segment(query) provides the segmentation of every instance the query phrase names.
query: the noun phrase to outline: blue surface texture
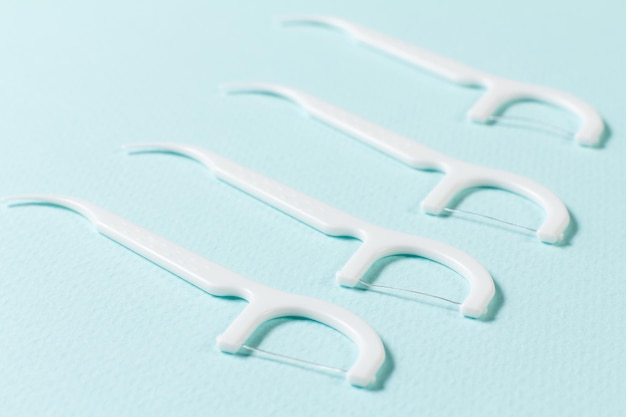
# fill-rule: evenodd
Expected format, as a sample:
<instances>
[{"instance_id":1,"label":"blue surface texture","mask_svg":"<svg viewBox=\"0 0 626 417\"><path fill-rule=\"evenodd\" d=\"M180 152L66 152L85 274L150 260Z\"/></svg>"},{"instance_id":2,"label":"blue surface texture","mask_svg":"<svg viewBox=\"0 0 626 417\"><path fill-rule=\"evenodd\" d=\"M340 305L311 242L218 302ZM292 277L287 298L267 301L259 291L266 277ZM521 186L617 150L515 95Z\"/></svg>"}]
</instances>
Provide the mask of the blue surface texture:
<instances>
[{"instance_id":1,"label":"blue surface texture","mask_svg":"<svg viewBox=\"0 0 626 417\"><path fill-rule=\"evenodd\" d=\"M260 283L341 304L364 318L379 332L389 352L383 383L375 390L352 389L343 379L265 359L221 354L214 343L246 303L212 297L97 234L90 224L66 210L37 206L0 210L0 415L5 416L519 416L626 416L625 297L626 114L624 1L377 1L119 1L2 1L0 10L0 194L59 193L88 199ZM498 295L487 321L468 320L440 303L339 288L333 276L359 245L357 240L328 238L213 178L201 165L170 155L128 156L119 150L122 143L170 141L200 145L376 224L441 240L465 250L486 265L496 280ZM305 116L287 101L258 96L222 96L216 90L219 82L260 81L291 85L455 157L528 176L551 188L566 202L575 220L575 235L562 247L544 245L525 233L459 216L440 218L420 214L419 202L440 179L441 174L414 171ZM340 34L317 28L281 28L271 20L276 15L310 12L340 16L500 76L561 89L590 102L607 121L611 134L602 149L584 149L568 138L517 127L472 125L464 117L482 90L462 88L360 46ZM336 366L350 367L356 348L343 336L309 320L280 320L267 325L252 343L262 348ZM397 257L379 262L366 278L373 282L422 290L461 300L467 290L465 281L444 267L422 259ZM458 207L537 226L544 215L534 204L506 192L484 190L469 195ZM578 122L570 113L527 102L511 108L508 114L533 118L574 130Z\"/></svg>"}]
</instances>

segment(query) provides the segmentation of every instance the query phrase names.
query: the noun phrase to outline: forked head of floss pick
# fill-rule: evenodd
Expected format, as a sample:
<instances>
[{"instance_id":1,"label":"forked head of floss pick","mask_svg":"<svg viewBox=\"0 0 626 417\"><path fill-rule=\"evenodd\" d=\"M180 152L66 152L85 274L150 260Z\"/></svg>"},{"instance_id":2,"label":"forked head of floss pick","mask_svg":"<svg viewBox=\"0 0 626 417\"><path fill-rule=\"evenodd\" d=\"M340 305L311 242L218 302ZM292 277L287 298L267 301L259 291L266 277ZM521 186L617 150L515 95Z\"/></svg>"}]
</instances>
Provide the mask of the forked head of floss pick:
<instances>
[{"instance_id":1,"label":"forked head of floss pick","mask_svg":"<svg viewBox=\"0 0 626 417\"><path fill-rule=\"evenodd\" d=\"M556 244L562 240L570 222L570 215L565 205L551 190L539 183L528 178L508 172L472 164L451 157L355 115L296 89L281 85L263 83L222 85L221 89L228 93L252 93L268 95L283 98L297 105L314 118L382 152L412 168L423 170L444 172L445 176L437 185L421 202L421 208L426 214L441 215L446 213L461 212L472 215L476 215L532 231L544 243ZM449 207L459 195L465 191L478 189L480 187L488 187L506 190L524 197L538 204L546 213L544 221L538 229L530 228L492 217Z\"/></svg>"},{"instance_id":2,"label":"forked head of floss pick","mask_svg":"<svg viewBox=\"0 0 626 417\"><path fill-rule=\"evenodd\" d=\"M354 386L367 387L374 383L378 372L385 360L385 349L379 336L365 321L353 313L337 305L322 300L282 291L254 282L108 211L94 204L76 198L57 195L26 195L2 198L0 201L11 204L45 204L67 208L83 216L91 222L101 234L107 237L212 295L223 297L227 296L245 299L248 303L244 310L217 340L217 346L221 351L234 354L245 351L271 355L287 361L293 361L319 369L341 374ZM261 325L270 320L283 317L302 317L322 323L342 333L353 341L359 347L359 354L352 367L347 370L323 365L267 351L250 346L245 343Z\"/></svg>"},{"instance_id":3,"label":"forked head of floss pick","mask_svg":"<svg viewBox=\"0 0 626 417\"><path fill-rule=\"evenodd\" d=\"M479 86L485 88L485 93L467 113L468 119L477 123L487 124L495 122L506 121L516 124L527 125L574 138L579 145L590 146L600 146L605 130L604 121L597 111L586 102L568 93L555 89L512 80L495 76L413 45L406 43L383 34L339 18L328 16L307 15L278 18L284 24L305 24L333 28L348 34L357 41L374 49L428 71L459 85L472 87ZM547 103L566 110L576 115L580 120L580 127L575 133L541 122L526 118L500 115L503 110L518 102L526 100Z\"/></svg>"},{"instance_id":4,"label":"forked head of floss pick","mask_svg":"<svg viewBox=\"0 0 626 417\"><path fill-rule=\"evenodd\" d=\"M373 289L395 290L429 296L454 304L464 316L471 318L479 318L487 313L488 307L495 294L495 285L489 272L476 260L461 250L441 242L414 235L386 229L365 221L262 175L210 151L196 146L173 143L149 143L128 145L123 148L135 153L158 152L172 153L188 157L197 161L209 168L216 178L247 193L274 208L327 235L349 237L361 240L363 244L336 274L336 280L342 286L353 288L362 287ZM368 283L362 279L377 260L393 255L412 255L429 259L448 267L467 279L470 285L469 293L461 303L447 298L416 291Z\"/></svg>"}]
</instances>

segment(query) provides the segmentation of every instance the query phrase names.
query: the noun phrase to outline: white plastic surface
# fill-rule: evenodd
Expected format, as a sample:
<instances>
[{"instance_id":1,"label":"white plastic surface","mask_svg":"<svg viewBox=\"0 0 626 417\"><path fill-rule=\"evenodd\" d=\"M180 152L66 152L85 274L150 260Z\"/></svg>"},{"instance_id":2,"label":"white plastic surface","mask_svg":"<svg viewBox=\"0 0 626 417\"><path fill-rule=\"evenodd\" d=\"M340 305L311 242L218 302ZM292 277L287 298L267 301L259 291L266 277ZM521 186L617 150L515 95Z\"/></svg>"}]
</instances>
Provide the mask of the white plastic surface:
<instances>
[{"instance_id":1,"label":"white plastic surface","mask_svg":"<svg viewBox=\"0 0 626 417\"><path fill-rule=\"evenodd\" d=\"M422 170L437 170L446 174L439 184L421 202L422 209L428 214L439 215L443 213L445 208L463 191L478 187L490 187L503 189L520 195L535 202L544 209L546 216L544 221L537 231L537 238L546 243L556 243L562 240L570 221L569 212L561 200L552 192L542 185L525 177L508 172L475 165L458 160L431 149L412 140L295 89L279 85L267 84L237 84L222 87L227 91L241 93L263 93L287 99L298 105L315 118L354 137L411 167Z\"/></svg>"},{"instance_id":2,"label":"white plastic surface","mask_svg":"<svg viewBox=\"0 0 626 417\"><path fill-rule=\"evenodd\" d=\"M352 385L365 387L375 382L377 373L385 359L385 351L380 337L365 321L353 313L337 305L321 300L282 291L254 282L173 243L94 204L75 198L56 195L26 195L5 198L1 200L16 204L41 203L65 207L82 215L93 223L99 232L201 289L215 296L230 296L244 299L250 302L243 311L217 340L217 346L222 352L237 353L246 341L263 322L282 317L302 317L317 321L337 330L352 340L359 347L359 355L352 367L348 371L346 377Z\"/></svg>"},{"instance_id":3,"label":"white plastic surface","mask_svg":"<svg viewBox=\"0 0 626 417\"><path fill-rule=\"evenodd\" d=\"M217 178L249 194L321 232L331 236L349 236L360 240L364 243L336 275L337 281L342 286L355 287L373 264L381 258L394 255L413 255L423 257L442 264L457 272L468 280L470 287L469 293L459 308L464 316L477 318L486 313L489 304L495 293L495 285L489 272L476 260L461 250L438 241L386 229L369 223L246 168L205 149L194 146L170 143L152 143L146 144L126 145L125 149L132 151L168 152L183 155L199 161L212 171Z\"/></svg>"},{"instance_id":4,"label":"white plastic surface","mask_svg":"<svg viewBox=\"0 0 626 417\"><path fill-rule=\"evenodd\" d=\"M524 100L533 100L548 103L566 109L581 119L581 125L574 139L579 145L596 146L600 144L605 127L601 116L586 102L570 94L551 88L510 80L492 75L447 58L439 56L431 52L338 18L325 16L298 16L281 19L284 23L298 23L320 25L342 30L358 41L392 56L434 73L455 83L465 86L480 86L486 89L485 95L468 111L468 117L471 121L479 123L488 123L498 111L517 101Z\"/></svg>"}]
</instances>

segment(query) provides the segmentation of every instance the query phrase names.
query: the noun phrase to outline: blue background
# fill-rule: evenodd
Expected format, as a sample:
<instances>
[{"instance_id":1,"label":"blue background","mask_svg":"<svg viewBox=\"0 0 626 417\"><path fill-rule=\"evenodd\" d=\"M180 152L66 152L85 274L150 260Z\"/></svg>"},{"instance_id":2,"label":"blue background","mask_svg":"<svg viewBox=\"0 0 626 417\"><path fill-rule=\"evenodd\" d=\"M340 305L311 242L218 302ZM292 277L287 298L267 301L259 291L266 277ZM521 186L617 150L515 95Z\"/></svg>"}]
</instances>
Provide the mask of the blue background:
<instances>
[{"instance_id":1,"label":"blue background","mask_svg":"<svg viewBox=\"0 0 626 417\"><path fill-rule=\"evenodd\" d=\"M216 350L214 340L243 308L244 302L213 298L101 236L72 212L45 207L30 207L0 210L0 329L0 415L180 416L203 415L341 416L406 415L467 416L525 415L622 416L626 407L626 361L624 351L626 142L624 116L626 106L623 1L383 1L218 2L204 1L67 1L43 2L3 0L0 10L0 194L61 193L88 199L250 278L270 286L335 302L361 315L379 332L389 351L384 385L374 392L351 388L343 379L254 357L227 356ZM354 240L328 238L216 180L201 166L171 155L126 156L118 146L139 141L175 141L203 146L349 212L380 225L442 240L471 253L492 272L499 292L488 321L468 320L440 304L336 287L333 276L360 244ZM304 116L287 102L259 96L220 97L215 86L228 81L268 81L294 86L453 156L526 175L553 189L571 209L577 234L563 247L546 246L524 233L461 217L435 218L419 213L419 202L442 176L414 171ZM482 91L462 88L358 46L339 34L316 28L279 28L271 19L277 14L308 12L338 15L497 75L561 89L590 102L606 119L612 134L602 150L583 149L568 139L533 130L469 124L464 115ZM265 328L258 347L347 368L355 357L355 347L341 335L313 322L283 319ZM463 299L466 282L445 268L423 259L395 258L378 263L367 279L378 283L413 288ZM543 220L541 209L517 196L485 189L466 198L459 206L535 226ZM536 104L520 104L509 111L575 130L578 121L568 113Z\"/></svg>"}]
</instances>

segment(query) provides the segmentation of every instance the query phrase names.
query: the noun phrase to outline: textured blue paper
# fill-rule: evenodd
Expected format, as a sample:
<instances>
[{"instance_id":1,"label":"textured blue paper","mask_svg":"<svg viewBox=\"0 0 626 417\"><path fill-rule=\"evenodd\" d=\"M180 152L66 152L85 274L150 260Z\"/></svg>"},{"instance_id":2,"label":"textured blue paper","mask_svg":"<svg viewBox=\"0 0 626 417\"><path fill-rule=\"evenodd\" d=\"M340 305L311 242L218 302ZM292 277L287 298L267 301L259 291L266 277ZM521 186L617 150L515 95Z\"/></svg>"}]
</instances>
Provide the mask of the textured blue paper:
<instances>
[{"instance_id":1,"label":"textured blue paper","mask_svg":"<svg viewBox=\"0 0 626 417\"><path fill-rule=\"evenodd\" d=\"M67 211L44 207L0 209L0 415L7 416L219 416L416 416L622 416L626 407L625 303L626 103L623 17L626 10L622 1L431 1L340 2L82 1L3 1L0 7L0 194L59 193L86 198L252 279L288 291L318 297L343 305L365 318L383 337L389 356L384 384L376 391L353 389L343 379L262 359L228 356L216 351L214 340L244 307L243 302L213 298L97 234L87 222ZM336 287L333 276L359 244L355 241L329 238L214 180L204 168L183 158L161 155L125 156L118 146L138 141L176 141L201 145L377 224L442 240L470 252L491 270L499 288L494 317L486 322L468 320L443 306ZM549 247L521 233L457 217L443 219L421 215L418 202L441 179L439 174L413 171L308 118L285 101L255 96L220 97L215 85L228 81L269 81L292 85L458 158L527 175L554 190L570 207L578 231L567 247ZM461 88L359 46L341 35L317 28L280 29L270 20L275 14L313 12L342 16L492 73L568 91L590 102L607 120L612 134L603 150L582 149L567 139L525 129L471 125L464 116L481 91ZM351 366L355 348L341 335L313 322L284 320L267 326L259 347L337 366ZM400 258L382 262L368 278L379 283L431 291L462 300L466 282L441 266L420 259ZM515 196L495 191L473 193L460 206L531 225L542 222L541 209ZM526 104L513 107L511 114L534 117L572 129L578 124L572 116L544 106Z\"/></svg>"}]
</instances>

